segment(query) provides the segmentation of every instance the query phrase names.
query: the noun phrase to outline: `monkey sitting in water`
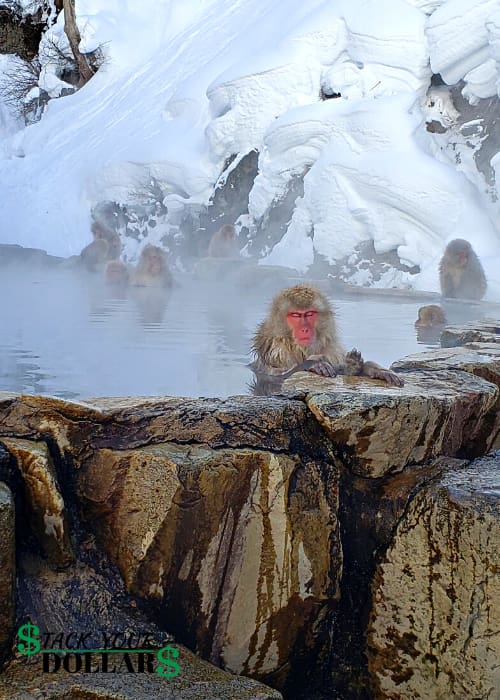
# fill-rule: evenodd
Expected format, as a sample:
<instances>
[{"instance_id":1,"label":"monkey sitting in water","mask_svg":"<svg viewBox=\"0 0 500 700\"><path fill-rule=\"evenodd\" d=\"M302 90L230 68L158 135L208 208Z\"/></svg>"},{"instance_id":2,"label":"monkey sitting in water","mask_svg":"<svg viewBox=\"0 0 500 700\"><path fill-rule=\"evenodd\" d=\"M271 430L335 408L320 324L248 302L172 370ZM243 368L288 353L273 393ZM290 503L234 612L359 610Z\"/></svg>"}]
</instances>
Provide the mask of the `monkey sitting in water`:
<instances>
[{"instance_id":1,"label":"monkey sitting in water","mask_svg":"<svg viewBox=\"0 0 500 700\"><path fill-rule=\"evenodd\" d=\"M121 253L121 243L119 235L115 232L105 228L97 222L93 222L91 228L93 236L93 241L83 249L80 254L80 259L88 270L92 272L102 270L107 262L118 259Z\"/></svg>"},{"instance_id":2,"label":"monkey sitting in water","mask_svg":"<svg viewBox=\"0 0 500 700\"><path fill-rule=\"evenodd\" d=\"M463 239L454 239L447 246L439 265L441 293L443 297L479 300L484 297L487 287L486 277L480 261L469 242Z\"/></svg>"},{"instance_id":3,"label":"monkey sitting in water","mask_svg":"<svg viewBox=\"0 0 500 700\"><path fill-rule=\"evenodd\" d=\"M419 308L418 313L418 317L414 324L416 331L418 341L425 343L437 343L443 329L447 322L445 314L442 308L437 305L427 305Z\"/></svg>"},{"instance_id":4,"label":"monkey sitting in water","mask_svg":"<svg viewBox=\"0 0 500 700\"><path fill-rule=\"evenodd\" d=\"M131 275L131 285L138 287L153 287L157 288L166 287L171 287L173 282L172 275L168 266L166 255L162 248L158 246L147 244L142 251L136 268Z\"/></svg>"},{"instance_id":5,"label":"monkey sitting in water","mask_svg":"<svg viewBox=\"0 0 500 700\"><path fill-rule=\"evenodd\" d=\"M414 324L416 328L438 328L444 326L446 323L446 318L444 312L440 306L436 305L421 306L418 312L418 317Z\"/></svg>"},{"instance_id":6,"label":"monkey sitting in water","mask_svg":"<svg viewBox=\"0 0 500 700\"><path fill-rule=\"evenodd\" d=\"M268 315L258 328L253 340L254 362L250 365L257 376L257 392L265 385L274 384L274 389L285 379L298 371L308 371L327 377L333 377L339 374L364 376L377 379L381 379L394 386L402 386L404 382L398 375L370 361L365 362L357 350L353 350L346 354L339 341L335 323L334 313L328 300L320 291L309 285L298 285L283 290L277 294L272 302Z\"/></svg>"},{"instance_id":7,"label":"monkey sitting in water","mask_svg":"<svg viewBox=\"0 0 500 700\"><path fill-rule=\"evenodd\" d=\"M236 238L235 226L230 224L225 224L214 233L210 241L208 249L208 256L218 258L229 258L234 259L240 257L239 247Z\"/></svg>"}]
</instances>

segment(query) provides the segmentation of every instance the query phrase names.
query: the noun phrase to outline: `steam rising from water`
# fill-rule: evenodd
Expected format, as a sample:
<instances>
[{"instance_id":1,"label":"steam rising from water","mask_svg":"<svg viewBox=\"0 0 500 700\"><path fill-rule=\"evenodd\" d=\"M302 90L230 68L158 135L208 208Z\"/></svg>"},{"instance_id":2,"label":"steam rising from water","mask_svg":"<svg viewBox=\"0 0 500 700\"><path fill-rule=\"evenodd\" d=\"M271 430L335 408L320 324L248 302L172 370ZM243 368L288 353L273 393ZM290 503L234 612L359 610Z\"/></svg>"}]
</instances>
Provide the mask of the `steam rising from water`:
<instances>
[{"instance_id":1,"label":"steam rising from water","mask_svg":"<svg viewBox=\"0 0 500 700\"><path fill-rule=\"evenodd\" d=\"M246 292L231 285L226 287L200 283L190 277L180 278L172 292L161 290L131 289L121 296L108 290L98 276L63 267L34 269L15 267L0 268L0 390L51 395L77 399L95 396L157 395L190 396L226 396L247 393L252 374L249 368L251 339L257 325L263 318L274 290L263 289ZM413 325L420 302L414 301L333 300L336 309L342 341L346 349L357 346L365 357L386 366L400 357L424 348L417 344ZM476 307L475 317L482 316Z\"/></svg>"}]
</instances>

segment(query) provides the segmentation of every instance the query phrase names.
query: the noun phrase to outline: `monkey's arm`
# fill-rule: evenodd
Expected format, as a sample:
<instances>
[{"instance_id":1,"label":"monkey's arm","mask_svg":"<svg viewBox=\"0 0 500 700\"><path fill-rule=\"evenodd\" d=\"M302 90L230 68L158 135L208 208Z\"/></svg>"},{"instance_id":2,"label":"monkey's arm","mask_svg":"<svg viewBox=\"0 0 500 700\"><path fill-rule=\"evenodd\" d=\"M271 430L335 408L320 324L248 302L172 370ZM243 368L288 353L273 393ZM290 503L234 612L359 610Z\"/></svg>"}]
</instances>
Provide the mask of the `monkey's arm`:
<instances>
[{"instance_id":1,"label":"monkey's arm","mask_svg":"<svg viewBox=\"0 0 500 700\"><path fill-rule=\"evenodd\" d=\"M363 375L372 378L384 380L391 385L400 387L404 385L403 379L395 373L387 369L384 369L374 362L370 361L363 362Z\"/></svg>"},{"instance_id":2,"label":"monkey's arm","mask_svg":"<svg viewBox=\"0 0 500 700\"><path fill-rule=\"evenodd\" d=\"M339 367L330 362L326 356L320 355L312 355L286 372L284 378L286 378L299 371L308 371L326 377L335 377L339 372Z\"/></svg>"},{"instance_id":3,"label":"monkey's arm","mask_svg":"<svg viewBox=\"0 0 500 700\"><path fill-rule=\"evenodd\" d=\"M453 278L450 274L446 272L441 272L440 279L442 296L449 298L453 298L456 297L455 286Z\"/></svg>"},{"instance_id":4,"label":"monkey's arm","mask_svg":"<svg viewBox=\"0 0 500 700\"><path fill-rule=\"evenodd\" d=\"M289 369L285 371L280 368L266 366L256 362L249 364L250 368L257 374L264 375L271 377L278 382L281 382L293 375L294 373L302 371L308 371L322 376L333 377L342 371L342 366L335 366L329 361L327 357L320 355L313 355Z\"/></svg>"},{"instance_id":5,"label":"monkey's arm","mask_svg":"<svg viewBox=\"0 0 500 700\"><path fill-rule=\"evenodd\" d=\"M364 361L359 351L353 349L345 355L344 364L339 371L339 373L350 376L366 376L372 378L383 380L394 386L403 386L404 382L401 377L389 370L383 368L373 361Z\"/></svg>"}]
</instances>

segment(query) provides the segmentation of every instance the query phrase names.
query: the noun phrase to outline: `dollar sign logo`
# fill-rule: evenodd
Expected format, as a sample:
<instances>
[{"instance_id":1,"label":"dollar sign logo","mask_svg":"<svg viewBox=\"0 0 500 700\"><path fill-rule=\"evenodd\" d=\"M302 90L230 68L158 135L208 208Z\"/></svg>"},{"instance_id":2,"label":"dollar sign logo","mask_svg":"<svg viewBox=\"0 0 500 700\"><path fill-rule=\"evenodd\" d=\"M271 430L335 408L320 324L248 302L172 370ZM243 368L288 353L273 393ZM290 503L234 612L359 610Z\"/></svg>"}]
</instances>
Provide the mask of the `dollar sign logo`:
<instances>
[{"instance_id":1,"label":"dollar sign logo","mask_svg":"<svg viewBox=\"0 0 500 700\"><path fill-rule=\"evenodd\" d=\"M27 641L27 644L19 643L17 648L20 653L27 656L31 656L39 652L41 647L40 642L36 638L40 633L39 627L29 622L19 627L17 635L21 640Z\"/></svg>"},{"instance_id":2,"label":"dollar sign logo","mask_svg":"<svg viewBox=\"0 0 500 700\"><path fill-rule=\"evenodd\" d=\"M179 654L179 650L169 645L158 650L157 655L157 659L161 664L165 664L164 666L160 665L156 670L158 674L170 680L180 674L180 667L178 663L172 660L178 658Z\"/></svg>"}]
</instances>

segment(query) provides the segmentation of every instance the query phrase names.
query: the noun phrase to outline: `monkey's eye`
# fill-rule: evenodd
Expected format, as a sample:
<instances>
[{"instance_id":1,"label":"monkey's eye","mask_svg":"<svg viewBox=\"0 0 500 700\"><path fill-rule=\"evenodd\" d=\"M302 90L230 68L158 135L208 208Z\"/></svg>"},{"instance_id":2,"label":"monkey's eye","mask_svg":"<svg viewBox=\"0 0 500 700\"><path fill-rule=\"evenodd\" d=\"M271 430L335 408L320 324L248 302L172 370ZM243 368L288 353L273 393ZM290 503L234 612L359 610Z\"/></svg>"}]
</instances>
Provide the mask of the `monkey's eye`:
<instances>
[{"instance_id":1,"label":"monkey's eye","mask_svg":"<svg viewBox=\"0 0 500 700\"><path fill-rule=\"evenodd\" d=\"M301 318L311 318L317 315L318 314L317 310L311 309L304 312L292 311L291 311L287 313L287 317L292 318L300 319Z\"/></svg>"}]
</instances>

